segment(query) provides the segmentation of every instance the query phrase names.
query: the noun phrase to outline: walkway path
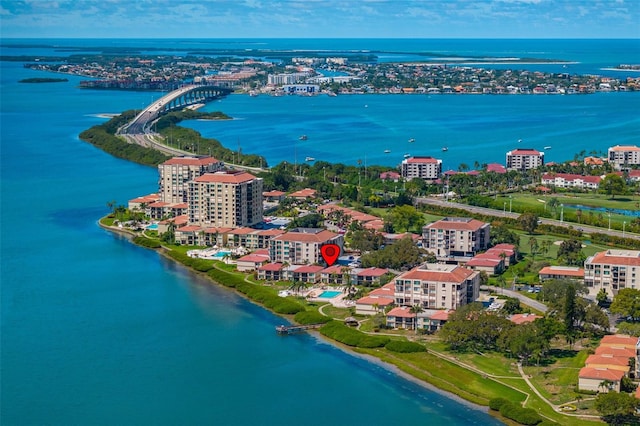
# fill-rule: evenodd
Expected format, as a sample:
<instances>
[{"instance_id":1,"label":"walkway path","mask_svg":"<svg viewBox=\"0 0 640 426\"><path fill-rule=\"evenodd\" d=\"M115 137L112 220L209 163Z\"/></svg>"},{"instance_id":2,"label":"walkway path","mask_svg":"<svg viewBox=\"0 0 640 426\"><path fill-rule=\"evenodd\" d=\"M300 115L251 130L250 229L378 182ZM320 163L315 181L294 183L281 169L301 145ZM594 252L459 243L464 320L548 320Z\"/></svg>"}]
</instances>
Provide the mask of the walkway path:
<instances>
[{"instance_id":1,"label":"walkway path","mask_svg":"<svg viewBox=\"0 0 640 426\"><path fill-rule=\"evenodd\" d=\"M505 289L500 287L496 287L490 286L489 288L497 293L506 295L507 296L519 299L522 303L535 309L543 313L547 312L548 308L546 305L538 301L532 299L516 291Z\"/></svg>"}]
</instances>

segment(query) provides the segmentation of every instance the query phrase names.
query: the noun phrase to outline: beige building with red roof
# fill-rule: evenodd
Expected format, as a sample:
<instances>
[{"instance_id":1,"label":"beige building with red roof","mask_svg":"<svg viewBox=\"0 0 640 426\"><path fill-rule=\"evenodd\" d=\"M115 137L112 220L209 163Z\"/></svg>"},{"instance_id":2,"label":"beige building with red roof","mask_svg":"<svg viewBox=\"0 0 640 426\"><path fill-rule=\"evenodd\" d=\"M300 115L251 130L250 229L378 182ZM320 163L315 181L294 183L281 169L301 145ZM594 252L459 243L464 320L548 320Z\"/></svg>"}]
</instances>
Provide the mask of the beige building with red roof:
<instances>
[{"instance_id":1,"label":"beige building with red roof","mask_svg":"<svg viewBox=\"0 0 640 426\"><path fill-rule=\"evenodd\" d=\"M426 263L400 275L393 280L395 303L399 306L412 306L418 304L425 309L456 309L474 301L479 297L479 272L458 265Z\"/></svg>"},{"instance_id":2,"label":"beige building with red roof","mask_svg":"<svg viewBox=\"0 0 640 426\"><path fill-rule=\"evenodd\" d=\"M270 240L269 249L271 262L285 262L292 265L297 264L316 264L325 263L321 257L320 248L326 244L335 244L339 246L341 251L344 243L344 239L342 235L327 230L316 228L296 228L284 234L276 236Z\"/></svg>"},{"instance_id":3,"label":"beige building with red roof","mask_svg":"<svg viewBox=\"0 0 640 426\"><path fill-rule=\"evenodd\" d=\"M468 260L479 252L488 248L490 240L490 224L475 219L455 217L447 217L427 225L423 229L422 237L423 239L423 247L427 250L433 252L439 261L459 260L464 261Z\"/></svg>"},{"instance_id":4,"label":"beige building with red roof","mask_svg":"<svg viewBox=\"0 0 640 426\"><path fill-rule=\"evenodd\" d=\"M544 173L541 179L541 184L546 185L553 186L557 188L567 188L590 189L598 189L602 178L599 176L586 176L574 174L558 173Z\"/></svg>"},{"instance_id":5,"label":"beige building with red roof","mask_svg":"<svg viewBox=\"0 0 640 426\"><path fill-rule=\"evenodd\" d=\"M387 326L391 328L400 329L412 329L416 328L430 332L434 332L440 329L446 322L453 311L449 310L440 310L426 309L417 314L411 312L411 308L406 306L392 308L387 314Z\"/></svg>"},{"instance_id":6,"label":"beige building with red roof","mask_svg":"<svg viewBox=\"0 0 640 426\"><path fill-rule=\"evenodd\" d=\"M145 210L147 205L160 201L160 196L157 194L150 194L148 195L139 197L132 199L128 201L128 210Z\"/></svg>"},{"instance_id":7,"label":"beige building with red roof","mask_svg":"<svg viewBox=\"0 0 640 426\"><path fill-rule=\"evenodd\" d=\"M533 149L526 148L524 149L518 149L507 152L506 157L506 170L513 170L524 171L537 168L544 165L544 153Z\"/></svg>"},{"instance_id":8,"label":"beige building with red roof","mask_svg":"<svg viewBox=\"0 0 640 426\"><path fill-rule=\"evenodd\" d=\"M229 227L239 227L255 225L263 221L262 192L263 180L243 171L225 172L207 173L189 182L189 207L188 211L190 224L206 226Z\"/></svg>"},{"instance_id":9,"label":"beige building with red roof","mask_svg":"<svg viewBox=\"0 0 640 426\"><path fill-rule=\"evenodd\" d=\"M632 165L640 165L640 148L636 146L623 146L617 145L608 149L608 161L612 164L615 169L619 170L628 169Z\"/></svg>"},{"instance_id":10,"label":"beige building with red roof","mask_svg":"<svg viewBox=\"0 0 640 426\"><path fill-rule=\"evenodd\" d=\"M175 157L166 161L158 166L159 176L159 194L161 201L172 203L184 203L188 202L188 182L206 173L212 173L224 169L224 163L212 157Z\"/></svg>"},{"instance_id":11,"label":"beige building with red roof","mask_svg":"<svg viewBox=\"0 0 640 426\"><path fill-rule=\"evenodd\" d=\"M315 189L306 188L301 190L292 193L288 195L288 197L302 200L315 197L317 192Z\"/></svg>"},{"instance_id":12,"label":"beige building with red roof","mask_svg":"<svg viewBox=\"0 0 640 426\"><path fill-rule=\"evenodd\" d=\"M605 368L583 367L579 373L578 389L605 393L612 390L620 393L621 381L625 374L623 371L615 370ZM607 382L610 382L610 387L602 385Z\"/></svg>"},{"instance_id":13,"label":"beige building with red roof","mask_svg":"<svg viewBox=\"0 0 640 426\"><path fill-rule=\"evenodd\" d=\"M439 178L442 172L442 160L427 156L414 156L403 160L401 164L401 173L402 177L409 180L414 178L418 178L428 180L435 180Z\"/></svg>"},{"instance_id":14,"label":"beige building with red roof","mask_svg":"<svg viewBox=\"0 0 640 426\"><path fill-rule=\"evenodd\" d=\"M597 253L586 260L584 264L584 281L589 291L589 296L595 297L601 289L605 290L611 300L617 294L620 289L629 288L640 289L640 251L626 250L615 250L611 249Z\"/></svg>"},{"instance_id":15,"label":"beige building with red roof","mask_svg":"<svg viewBox=\"0 0 640 426\"><path fill-rule=\"evenodd\" d=\"M583 268L567 266L557 266L553 265L543 267L539 272L539 277L540 281L543 281L553 279L566 279L583 281L584 279L585 273Z\"/></svg>"},{"instance_id":16,"label":"beige building with red roof","mask_svg":"<svg viewBox=\"0 0 640 426\"><path fill-rule=\"evenodd\" d=\"M509 317L510 321L517 325L521 324L530 323L534 322L536 319L543 318L543 317L535 314L527 313L523 313L521 314L514 314Z\"/></svg>"}]
</instances>

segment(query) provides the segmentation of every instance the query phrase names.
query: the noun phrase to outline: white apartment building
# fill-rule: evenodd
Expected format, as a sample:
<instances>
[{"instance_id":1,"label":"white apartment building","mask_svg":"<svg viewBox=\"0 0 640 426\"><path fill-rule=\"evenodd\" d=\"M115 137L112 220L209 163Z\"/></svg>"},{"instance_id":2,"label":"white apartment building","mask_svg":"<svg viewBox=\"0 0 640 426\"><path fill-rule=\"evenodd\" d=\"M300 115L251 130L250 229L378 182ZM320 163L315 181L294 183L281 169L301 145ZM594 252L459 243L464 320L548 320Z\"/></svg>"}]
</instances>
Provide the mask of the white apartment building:
<instances>
[{"instance_id":1,"label":"white apartment building","mask_svg":"<svg viewBox=\"0 0 640 426\"><path fill-rule=\"evenodd\" d=\"M479 297L479 289L480 285L479 272L457 265L426 263L400 275L393 280L395 304L399 306L412 306L417 304L426 309L456 309L474 301Z\"/></svg>"},{"instance_id":2,"label":"white apartment building","mask_svg":"<svg viewBox=\"0 0 640 426\"><path fill-rule=\"evenodd\" d=\"M263 182L261 178L256 177L244 171L220 171L215 173L207 173L189 182L188 205L189 224L193 225L235 228L254 225L262 222L263 217L262 202Z\"/></svg>"},{"instance_id":3,"label":"white apartment building","mask_svg":"<svg viewBox=\"0 0 640 426\"><path fill-rule=\"evenodd\" d=\"M427 225L422 228L423 247L429 251L433 252L440 261L469 259L479 252L485 250L489 247L490 239L490 224L475 219L455 217L447 217Z\"/></svg>"},{"instance_id":4,"label":"white apartment building","mask_svg":"<svg viewBox=\"0 0 640 426\"><path fill-rule=\"evenodd\" d=\"M589 293L589 297L595 297L601 289L605 289L611 300L620 289L629 288L640 289L640 251L626 250L615 250L611 249L597 253L586 260L584 264L584 281Z\"/></svg>"},{"instance_id":5,"label":"white apartment building","mask_svg":"<svg viewBox=\"0 0 640 426\"><path fill-rule=\"evenodd\" d=\"M524 149L517 149L506 153L506 166L507 170L513 170L524 171L538 168L544 164L544 153L533 149L526 148Z\"/></svg>"},{"instance_id":6,"label":"white apartment building","mask_svg":"<svg viewBox=\"0 0 640 426\"><path fill-rule=\"evenodd\" d=\"M591 189L598 189L600 182L603 179L599 176L584 176L575 174L553 173L546 173L542 176L541 183L544 185L554 186L558 188L568 188Z\"/></svg>"},{"instance_id":7,"label":"white apartment building","mask_svg":"<svg viewBox=\"0 0 640 426\"><path fill-rule=\"evenodd\" d=\"M308 74L304 72L300 72L296 73L288 73L272 74L268 74L268 85L278 86L289 85L299 83L304 81Z\"/></svg>"},{"instance_id":8,"label":"white apartment building","mask_svg":"<svg viewBox=\"0 0 640 426\"><path fill-rule=\"evenodd\" d=\"M442 171L442 160L427 156L423 157L415 156L403 160L401 164L401 174L403 178L408 179L418 178L430 180L434 180L439 178Z\"/></svg>"},{"instance_id":9,"label":"white apartment building","mask_svg":"<svg viewBox=\"0 0 640 426\"><path fill-rule=\"evenodd\" d=\"M326 244L335 244L339 246L341 251L344 243L344 239L342 235L327 230L315 228L296 228L286 233L276 236L269 241L269 252L270 262L288 263L292 265L299 264L318 264L323 262L321 255L320 248Z\"/></svg>"},{"instance_id":10,"label":"white apartment building","mask_svg":"<svg viewBox=\"0 0 640 426\"><path fill-rule=\"evenodd\" d=\"M616 170L628 169L632 165L640 165L640 148L636 146L623 146L617 145L608 149L608 160Z\"/></svg>"},{"instance_id":11,"label":"white apartment building","mask_svg":"<svg viewBox=\"0 0 640 426\"><path fill-rule=\"evenodd\" d=\"M212 157L175 157L166 161L158 166L159 176L159 191L160 201L168 203L183 203L187 202L188 190L188 182L206 173L212 173L224 169L224 163Z\"/></svg>"}]
</instances>

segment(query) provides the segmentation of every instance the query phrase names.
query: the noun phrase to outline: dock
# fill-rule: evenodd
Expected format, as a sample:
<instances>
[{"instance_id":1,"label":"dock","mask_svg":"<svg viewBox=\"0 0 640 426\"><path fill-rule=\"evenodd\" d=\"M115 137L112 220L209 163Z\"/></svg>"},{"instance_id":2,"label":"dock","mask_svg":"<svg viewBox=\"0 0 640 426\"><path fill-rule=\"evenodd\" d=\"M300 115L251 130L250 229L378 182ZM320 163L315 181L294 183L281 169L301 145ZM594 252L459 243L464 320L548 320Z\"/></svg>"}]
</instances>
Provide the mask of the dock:
<instances>
[{"instance_id":1,"label":"dock","mask_svg":"<svg viewBox=\"0 0 640 426\"><path fill-rule=\"evenodd\" d=\"M289 334L296 333L311 329L316 329L321 327L324 323L316 323L318 324L298 325L288 326L282 325L276 326L277 333L282 334Z\"/></svg>"}]
</instances>

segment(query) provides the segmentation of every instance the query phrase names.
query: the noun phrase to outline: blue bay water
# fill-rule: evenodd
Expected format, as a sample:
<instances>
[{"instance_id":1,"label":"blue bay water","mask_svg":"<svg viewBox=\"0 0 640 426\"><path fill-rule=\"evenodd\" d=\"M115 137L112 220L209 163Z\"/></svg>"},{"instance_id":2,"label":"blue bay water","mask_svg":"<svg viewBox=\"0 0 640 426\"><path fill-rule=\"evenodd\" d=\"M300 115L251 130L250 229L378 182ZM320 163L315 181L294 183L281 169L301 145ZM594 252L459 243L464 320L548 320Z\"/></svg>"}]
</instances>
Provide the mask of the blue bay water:
<instances>
[{"instance_id":1,"label":"blue bay water","mask_svg":"<svg viewBox=\"0 0 640 426\"><path fill-rule=\"evenodd\" d=\"M121 202L156 190L157 171L114 158L77 139L78 132L105 120L95 115L140 108L159 95L139 92L82 91L76 87L81 78L70 76L67 84L18 84L19 79L47 74L24 69L20 63L2 62L0 77L0 202L1 366L1 416L3 425L131 424L310 425L353 425L427 422L434 425L500 424L489 416L405 380L384 369L336 349L307 335L278 337L273 328L283 320L221 288L216 287L157 255L98 228L95 221L107 212L106 201ZM449 146L444 168L454 168L460 163L504 161L504 152L520 144L538 148L552 144L547 159L562 160L581 150L603 150L615 143L638 143L638 94L604 94L588 96L508 97L345 96L312 98L231 96L207 106L207 110L221 110L237 118L233 122L189 122L206 136L217 137L227 146L265 155L272 165L281 160L302 162L305 156L352 164L366 156L368 163L395 165L406 151L415 155L441 155L441 145ZM475 49L475 41L458 47L461 53ZM598 53L586 48L585 56L596 57ZM297 138L303 133L310 136L304 143Z\"/></svg>"},{"instance_id":2,"label":"blue bay water","mask_svg":"<svg viewBox=\"0 0 640 426\"><path fill-rule=\"evenodd\" d=\"M1 277L1 416L3 425L147 425L294 425L359 424L428 422L435 425L500 424L491 417L397 376L387 370L343 352L309 335L279 337L273 328L283 320L224 289L212 285L150 251L138 247L97 227L96 220L107 212L106 201L124 203L130 198L156 190L157 170L114 158L77 139L78 132L105 120L95 115L138 108L149 101L149 93L85 91L76 88L80 78L70 76L67 84L18 84L19 79L43 75L23 68L20 63L2 62L1 87Z\"/></svg>"}]
</instances>

